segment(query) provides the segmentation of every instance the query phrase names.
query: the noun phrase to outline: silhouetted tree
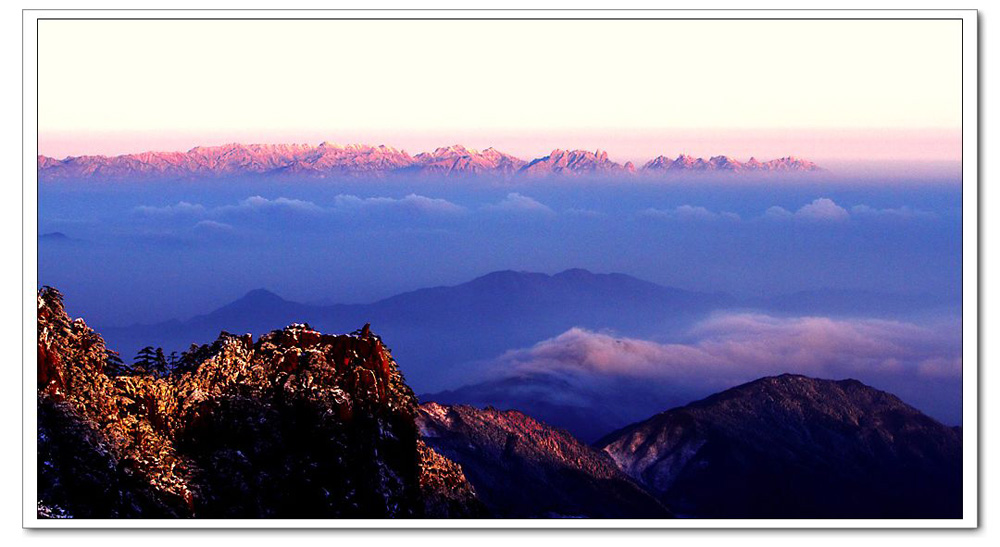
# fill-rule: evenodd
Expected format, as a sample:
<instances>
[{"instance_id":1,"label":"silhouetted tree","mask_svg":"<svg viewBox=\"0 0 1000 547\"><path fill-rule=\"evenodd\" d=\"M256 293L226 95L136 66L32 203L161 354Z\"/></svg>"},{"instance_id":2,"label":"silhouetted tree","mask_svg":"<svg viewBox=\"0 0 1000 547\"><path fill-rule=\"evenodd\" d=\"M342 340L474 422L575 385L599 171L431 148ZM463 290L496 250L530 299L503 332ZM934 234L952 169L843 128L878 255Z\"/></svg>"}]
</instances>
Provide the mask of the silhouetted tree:
<instances>
[{"instance_id":1,"label":"silhouetted tree","mask_svg":"<svg viewBox=\"0 0 1000 547\"><path fill-rule=\"evenodd\" d=\"M52 312L49 318L54 328L61 330L69 329L70 325L69 318L63 313L65 310L63 301L64 297L62 293L53 287L45 285L39 291L39 296L43 301L48 303L48 307Z\"/></svg>"},{"instance_id":2,"label":"silhouetted tree","mask_svg":"<svg viewBox=\"0 0 1000 547\"><path fill-rule=\"evenodd\" d=\"M168 363L163 351L161 347L155 348L148 346L141 349L136 356L133 365L133 369L152 374L156 376L163 376L169 372Z\"/></svg>"},{"instance_id":3,"label":"silhouetted tree","mask_svg":"<svg viewBox=\"0 0 1000 547\"><path fill-rule=\"evenodd\" d=\"M43 285L39 291L39 292L43 299L51 301L56 302L61 306L63 306L64 298L63 294L57 289L47 285Z\"/></svg>"},{"instance_id":4,"label":"silhouetted tree","mask_svg":"<svg viewBox=\"0 0 1000 547\"><path fill-rule=\"evenodd\" d=\"M110 376L117 376L125 374L129 371L127 366L122 360L118 352L109 349L105 349L105 373Z\"/></svg>"},{"instance_id":5,"label":"silhouetted tree","mask_svg":"<svg viewBox=\"0 0 1000 547\"><path fill-rule=\"evenodd\" d=\"M200 364L211 356L212 351L210 345L205 345L191 344L187 351L182 352L176 364L172 369L172 373L181 374L195 370Z\"/></svg>"},{"instance_id":6,"label":"silhouetted tree","mask_svg":"<svg viewBox=\"0 0 1000 547\"><path fill-rule=\"evenodd\" d=\"M155 351L155 357L153 373L157 376L161 376L165 375L169 372L167 360L162 347L157 347Z\"/></svg>"}]
</instances>

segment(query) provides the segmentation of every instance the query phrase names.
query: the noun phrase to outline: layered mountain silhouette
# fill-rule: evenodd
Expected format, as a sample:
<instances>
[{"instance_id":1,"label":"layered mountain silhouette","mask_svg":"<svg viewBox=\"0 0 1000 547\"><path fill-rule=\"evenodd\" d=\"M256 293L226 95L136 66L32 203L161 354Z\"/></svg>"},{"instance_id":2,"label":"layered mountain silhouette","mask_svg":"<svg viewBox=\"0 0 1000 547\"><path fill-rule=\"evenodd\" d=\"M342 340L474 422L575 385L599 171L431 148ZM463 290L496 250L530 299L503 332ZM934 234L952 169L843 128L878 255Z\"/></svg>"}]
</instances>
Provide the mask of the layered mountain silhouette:
<instances>
[{"instance_id":1,"label":"layered mountain silhouette","mask_svg":"<svg viewBox=\"0 0 1000 547\"><path fill-rule=\"evenodd\" d=\"M633 174L637 171L631 162L620 164L609 160L606 151L554 150L547 156L527 161L490 148L480 152L458 144L411 156L405 151L383 145L377 146L357 144L343 146L323 142L317 146L301 144L231 144L209 147L197 147L185 152L148 152L115 156L79 156L60 159L39 155L37 166L40 179L129 178L182 178L248 175L287 175L325 177L375 177L399 174L439 176L490 176L609 175ZM817 165L806 160L790 157L762 162L752 158L744 163L725 156L716 156L707 160L682 155L672 160L662 156L648 162L639 172L653 175L671 172L809 172L821 170Z\"/></svg>"},{"instance_id":2,"label":"layered mountain silhouette","mask_svg":"<svg viewBox=\"0 0 1000 547\"><path fill-rule=\"evenodd\" d=\"M100 328L110 346L128 360L146 345L182 352L195 340L210 340L222 332L266 332L293 322L303 321L325 331L342 333L368 321L397 346L394 350L406 364L407 378L418 392L442 403L488 405L525 410L588 441L642 417L630 412L593 412L608 405L605 394L565 387L562 379L540 374L508 378L484 377L483 363L512 349L526 348L577 327L597 331L609 330L625 336L644 338L678 331L714 311L745 308L780 313L813 314L899 314L941 305L940 299L927 295L900 295L828 289L764 299L745 300L721 293L706 293L666 287L619 273L601 274L573 268L553 275L531 272L497 271L461 284L420 289L367 304L313 305L290 301L264 289L251 291L241 298L211 312L181 321ZM658 410L657 400L642 401L651 412Z\"/></svg>"},{"instance_id":3,"label":"layered mountain silhouette","mask_svg":"<svg viewBox=\"0 0 1000 547\"><path fill-rule=\"evenodd\" d=\"M592 447L520 411L418 403L388 348L366 325L350 334L326 334L300 322L258 336L222 334L212 344L194 345L171 370L126 366L115 360L99 334L66 314L61 293L46 287L38 293L38 515L57 518L401 518L534 517L667 518L671 516L722 518L958 518L962 516L962 430L940 424L893 396L853 380L820 380L792 374L763 378L653 416L610 434ZM280 302L270 293L254 292L249 302ZM226 313L248 311L237 306Z\"/></svg>"},{"instance_id":4,"label":"layered mountain silhouette","mask_svg":"<svg viewBox=\"0 0 1000 547\"><path fill-rule=\"evenodd\" d=\"M573 327L609 328L642 334L679 324L709 310L734 303L728 295L696 292L665 287L622 274L598 274L575 268L554 275L526 272L503 271L491 273L463 284L422 289L397 295L369 304L311 305L291 302L265 290L254 290L239 300L206 314L183 321L171 321L158 324L100 328L113 348L129 358L146 345L181 351L193 340L210 339L222 332L264 332L292 322L303 321L323 330L337 332L352 329L358 323L372 322L386 338L398 345L397 354L407 362L408 379L422 392L480 379L478 371L465 369L469 362L491 358L511 348L523 347L560 334Z\"/></svg>"},{"instance_id":5,"label":"layered mountain silhouette","mask_svg":"<svg viewBox=\"0 0 1000 547\"><path fill-rule=\"evenodd\" d=\"M855 380L830 381L789 374L759 379L652 417L606 436L595 445L611 456L623 470L656 494L679 515L714 518L961 518L962 509L962 432L937 422L888 393L867 386Z\"/></svg>"}]
</instances>

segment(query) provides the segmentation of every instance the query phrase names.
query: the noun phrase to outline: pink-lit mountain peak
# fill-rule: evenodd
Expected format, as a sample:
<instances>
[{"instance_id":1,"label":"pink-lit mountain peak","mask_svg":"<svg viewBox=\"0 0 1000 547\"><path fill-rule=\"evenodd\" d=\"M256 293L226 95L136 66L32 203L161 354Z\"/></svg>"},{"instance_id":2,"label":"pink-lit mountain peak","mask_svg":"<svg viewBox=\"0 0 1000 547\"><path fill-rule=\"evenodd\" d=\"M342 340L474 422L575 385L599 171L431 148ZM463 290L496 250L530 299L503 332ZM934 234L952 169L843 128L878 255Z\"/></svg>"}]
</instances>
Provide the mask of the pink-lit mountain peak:
<instances>
[{"instance_id":1,"label":"pink-lit mountain peak","mask_svg":"<svg viewBox=\"0 0 1000 547\"><path fill-rule=\"evenodd\" d=\"M527 175L570 174L588 174L626 172L625 167L616 162L609 160L606 152L599 149L593 152L582 150L569 150L555 149L547 156L533 160L522 168L521 172Z\"/></svg>"},{"instance_id":2,"label":"pink-lit mountain peak","mask_svg":"<svg viewBox=\"0 0 1000 547\"><path fill-rule=\"evenodd\" d=\"M708 171L753 172L804 171L817 171L821 170L815 163L792 156L762 162L752 157L744 163L730 156L722 155L713 156L708 159L698 158L684 154L680 154L674 159L661 155L644 165L643 170L647 172L670 171L693 171L697 172Z\"/></svg>"},{"instance_id":3,"label":"pink-lit mountain peak","mask_svg":"<svg viewBox=\"0 0 1000 547\"><path fill-rule=\"evenodd\" d=\"M525 162L513 156L498 151L492 148L487 149L482 152L457 144L446 147L440 147L429 153L421 153L414 157L416 164L410 167L410 171L427 174L447 175L456 174L494 174L509 175L515 172L523 166Z\"/></svg>"},{"instance_id":4,"label":"pink-lit mountain peak","mask_svg":"<svg viewBox=\"0 0 1000 547\"><path fill-rule=\"evenodd\" d=\"M184 152L147 152L114 156L81 156L62 159L38 156L39 178L176 178L282 174L317 176L386 176L396 174L414 174L438 176L470 175L511 176L626 175L637 173L632 162L619 163L610 159L606 150L555 149L547 155L528 161L491 148L480 151L456 144L413 155L387 145L348 144L343 145L324 142L318 145L298 144L248 144L232 143L216 146L199 146ZM803 172L821 170L813 162L792 156L762 162L754 158L742 162L730 156L718 155L707 159L681 154L674 158L661 155L646 163L638 172L650 175L682 172Z\"/></svg>"}]
</instances>

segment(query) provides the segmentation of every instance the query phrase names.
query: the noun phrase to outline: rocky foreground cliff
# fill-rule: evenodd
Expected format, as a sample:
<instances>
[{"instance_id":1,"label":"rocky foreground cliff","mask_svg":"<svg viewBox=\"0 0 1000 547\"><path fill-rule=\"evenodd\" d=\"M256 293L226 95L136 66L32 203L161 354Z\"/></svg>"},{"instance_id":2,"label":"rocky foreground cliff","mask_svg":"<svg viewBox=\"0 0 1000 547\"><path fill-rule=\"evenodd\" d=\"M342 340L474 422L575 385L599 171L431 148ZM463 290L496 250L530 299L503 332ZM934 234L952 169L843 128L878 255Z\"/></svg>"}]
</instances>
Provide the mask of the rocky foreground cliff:
<instances>
[{"instance_id":1,"label":"rocky foreground cliff","mask_svg":"<svg viewBox=\"0 0 1000 547\"><path fill-rule=\"evenodd\" d=\"M480 409L463 405L447 406L431 402L420 405L417 422L425 442L438 451L461 465L481 500L495 516L515 518L548 517L631 518L671 518L670 511L616 467L612 459L579 441L563 430L551 427L515 410Z\"/></svg>"},{"instance_id":2,"label":"rocky foreground cliff","mask_svg":"<svg viewBox=\"0 0 1000 547\"><path fill-rule=\"evenodd\" d=\"M364 329L350 335L324 335L304 325L294 325L259 337L226 335L192 353L199 356L188 368L162 376L138 372L115 373L103 340L81 320L69 320L58 292L45 287L38 295L38 506L39 516L89 518L399 518L484 516L484 509L458 465L421 443L415 421L417 402L381 339Z\"/></svg>"}]
</instances>

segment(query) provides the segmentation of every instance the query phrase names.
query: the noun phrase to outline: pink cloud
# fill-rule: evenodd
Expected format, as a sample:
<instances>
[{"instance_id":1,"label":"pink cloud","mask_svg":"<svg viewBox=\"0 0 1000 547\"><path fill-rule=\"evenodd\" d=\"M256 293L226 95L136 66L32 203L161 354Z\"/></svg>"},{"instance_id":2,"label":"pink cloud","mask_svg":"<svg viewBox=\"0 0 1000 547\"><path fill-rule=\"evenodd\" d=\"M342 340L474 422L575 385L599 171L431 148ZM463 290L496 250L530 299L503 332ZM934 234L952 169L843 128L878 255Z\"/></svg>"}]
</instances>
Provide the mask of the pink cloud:
<instances>
[{"instance_id":1,"label":"pink cloud","mask_svg":"<svg viewBox=\"0 0 1000 547\"><path fill-rule=\"evenodd\" d=\"M546 205L530 197L522 195L518 193L509 193L504 199L497 203L485 206L483 209L487 211L502 213L517 213L552 215L555 212Z\"/></svg>"},{"instance_id":2,"label":"pink cloud","mask_svg":"<svg viewBox=\"0 0 1000 547\"><path fill-rule=\"evenodd\" d=\"M525 373L559 373L692 382L708 377L747 380L766 375L790 372L822 377L847 377L877 374L954 377L961 374L961 346L956 341L956 329L926 327L911 323L874 319L834 319L823 317L782 318L750 313L736 313L715 316L697 324L686 333L686 343L665 343L622 337L576 328L527 348L508 351L493 363L497 371Z\"/></svg>"}]
</instances>

